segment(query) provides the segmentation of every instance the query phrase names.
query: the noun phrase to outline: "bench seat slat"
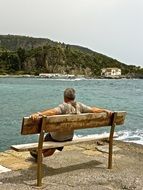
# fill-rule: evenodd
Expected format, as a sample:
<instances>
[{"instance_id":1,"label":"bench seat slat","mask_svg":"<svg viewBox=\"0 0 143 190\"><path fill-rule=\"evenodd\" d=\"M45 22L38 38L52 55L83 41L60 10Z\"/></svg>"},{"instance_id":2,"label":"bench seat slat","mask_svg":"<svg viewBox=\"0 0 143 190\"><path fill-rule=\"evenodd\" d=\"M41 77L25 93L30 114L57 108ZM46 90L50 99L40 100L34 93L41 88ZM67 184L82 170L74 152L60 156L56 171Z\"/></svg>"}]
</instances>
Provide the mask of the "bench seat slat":
<instances>
[{"instance_id":1,"label":"bench seat slat","mask_svg":"<svg viewBox=\"0 0 143 190\"><path fill-rule=\"evenodd\" d=\"M59 142L55 142L51 141L45 142L43 144L43 149L51 148L55 148L58 147L71 145L78 144L86 142L94 141L102 139L106 139L109 138L109 134L102 134L100 135L96 136L98 137L82 138L84 137L80 138L76 138L71 141ZM38 143L29 143L27 144L13 145L10 147L14 150L19 151L17 152L29 151L33 149L37 149L38 145ZM115 138L118 135L114 135Z\"/></svg>"}]
</instances>

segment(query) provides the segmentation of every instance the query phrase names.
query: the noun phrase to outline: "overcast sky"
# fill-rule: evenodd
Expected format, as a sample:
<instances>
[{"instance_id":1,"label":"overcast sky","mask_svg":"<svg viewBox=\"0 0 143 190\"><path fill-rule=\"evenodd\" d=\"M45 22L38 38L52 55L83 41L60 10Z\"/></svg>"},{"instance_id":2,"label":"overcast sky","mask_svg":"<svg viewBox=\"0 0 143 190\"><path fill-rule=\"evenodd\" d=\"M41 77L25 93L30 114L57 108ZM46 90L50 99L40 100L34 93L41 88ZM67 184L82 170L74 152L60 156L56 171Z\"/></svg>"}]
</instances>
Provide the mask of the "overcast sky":
<instances>
[{"instance_id":1,"label":"overcast sky","mask_svg":"<svg viewBox=\"0 0 143 190\"><path fill-rule=\"evenodd\" d=\"M143 67L143 0L0 0L0 34L7 34L24 35L28 36L49 38L50 39L56 41L84 46L98 52L112 57L124 63Z\"/></svg>"}]
</instances>

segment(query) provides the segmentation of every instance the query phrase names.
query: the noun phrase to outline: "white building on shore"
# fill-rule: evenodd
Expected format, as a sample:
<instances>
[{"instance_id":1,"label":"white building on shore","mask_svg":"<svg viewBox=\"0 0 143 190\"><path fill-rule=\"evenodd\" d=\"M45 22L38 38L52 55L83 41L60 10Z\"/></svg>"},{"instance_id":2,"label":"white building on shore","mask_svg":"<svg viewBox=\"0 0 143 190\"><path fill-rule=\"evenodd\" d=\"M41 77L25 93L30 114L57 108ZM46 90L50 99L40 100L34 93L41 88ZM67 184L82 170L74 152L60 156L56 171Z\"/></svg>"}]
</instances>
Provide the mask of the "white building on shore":
<instances>
[{"instance_id":1,"label":"white building on shore","mask_svg":"<svg viewBox=\"0 0 143 190\"><path fill-rule=\"evenodd\" d=\"M120 77L121 75L121 69L119 68L103 68L101 71L101 76L108 77Z\"/></svg>"}]
</instances>

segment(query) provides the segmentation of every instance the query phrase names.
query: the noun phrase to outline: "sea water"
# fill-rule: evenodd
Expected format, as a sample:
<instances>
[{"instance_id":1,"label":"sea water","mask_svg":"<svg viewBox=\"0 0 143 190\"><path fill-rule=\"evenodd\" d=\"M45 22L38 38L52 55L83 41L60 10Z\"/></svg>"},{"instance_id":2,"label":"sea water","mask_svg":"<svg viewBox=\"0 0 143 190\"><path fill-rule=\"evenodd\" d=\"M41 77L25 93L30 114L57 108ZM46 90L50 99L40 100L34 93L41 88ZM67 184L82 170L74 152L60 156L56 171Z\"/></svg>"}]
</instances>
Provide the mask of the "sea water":
<instances>
[{"instance_id":1,"label":"sea water","mask_svg":"<svg viewBox=\"0 0 143 190\"><path fill-rule=\"evenodd\" d=\"M115 127L118 135L118 139L122 140L127 141L143 144L143 80L121 79L87 79L58 80L54 80L43 78L0 78L0 151L9 149L11 144L15 144L33 142L37 139L37 135L22 136L20 133L21 128L21 124L23 116L27 116L35 112L55 107L59 104L63 102L63 92L65 88L71 87L75 88L76 92L76 100L90 106L95 106L108 109L115 111L127 111L127 116L124 125ZM75 133L76 136L90 136L96 135L102 133L106 133L110 131L103 129L93 129L77 130Z\"/></svg>"}]
</instances>

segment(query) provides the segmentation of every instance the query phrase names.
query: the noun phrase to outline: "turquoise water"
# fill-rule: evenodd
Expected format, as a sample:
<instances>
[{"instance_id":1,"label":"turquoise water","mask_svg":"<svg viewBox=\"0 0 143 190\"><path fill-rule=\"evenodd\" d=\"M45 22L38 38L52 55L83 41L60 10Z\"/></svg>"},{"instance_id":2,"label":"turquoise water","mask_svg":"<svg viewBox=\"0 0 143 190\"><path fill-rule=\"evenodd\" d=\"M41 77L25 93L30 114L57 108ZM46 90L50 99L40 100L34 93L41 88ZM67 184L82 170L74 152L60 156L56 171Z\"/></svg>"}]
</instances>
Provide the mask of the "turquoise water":
<instances>
[{"instance_id":1,"label":"turquoise water","mask_svg":"<svg viewBox=\"0 0 143 190\"><path fill-rule=\"evenodd\" d=\"M95 80L55 80L35 78L0 78L0 151L5 150L9 148L11 144L17 144L25 142L32 142L38 139L36 135L25 136L21 136L20 133L22 117L27 116L32 113L49 108L55 107L63 101L63 93L64 89L68 87L72 87L76 89L77 93L77 100L91 106L103 107L108 109L122 111L127 111L127 116L126 121L124 125L116 128L119 135L119 139L136 142L136 143L143 144L143 80L112 80L114 79L102 80L97 79ZM90 130L76 131L76 135L80 135L85 136L103 132L103 128L99 130L91 129Z\"/></svg>"}]
</instances>

